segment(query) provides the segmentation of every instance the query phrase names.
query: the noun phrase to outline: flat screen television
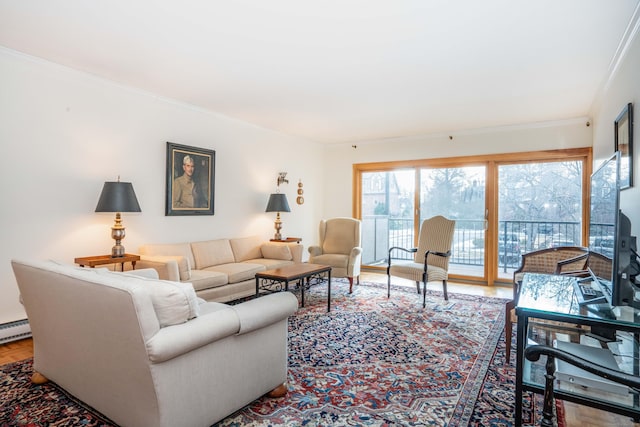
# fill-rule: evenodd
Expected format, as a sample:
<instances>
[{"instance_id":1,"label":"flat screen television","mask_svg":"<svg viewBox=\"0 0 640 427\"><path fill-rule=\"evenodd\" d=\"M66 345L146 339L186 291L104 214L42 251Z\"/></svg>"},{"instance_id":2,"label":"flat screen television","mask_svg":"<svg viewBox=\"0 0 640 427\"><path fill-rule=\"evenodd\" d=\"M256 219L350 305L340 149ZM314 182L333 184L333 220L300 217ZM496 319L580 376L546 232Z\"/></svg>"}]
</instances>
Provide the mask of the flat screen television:
<instances>
[{"instance_id":1,"label":"flat screen television","mask_svg":"<svg viewBox=\"0 0 640 427\"><path fill-rule=\"evenodd\" d=\"M634 299L635 291L629 272L632 256L632 248L635 252L635 237L631 235L631 223L629 219L620 209L620 153L616 152L602 163L591 175L590 186L589 247L589 270L593 280L597 281L604 295L602 298L585 301L589 304L608 302L612 307L619 306L629 306L640 307L640 303Z\"/></svg>"}]
</instances>

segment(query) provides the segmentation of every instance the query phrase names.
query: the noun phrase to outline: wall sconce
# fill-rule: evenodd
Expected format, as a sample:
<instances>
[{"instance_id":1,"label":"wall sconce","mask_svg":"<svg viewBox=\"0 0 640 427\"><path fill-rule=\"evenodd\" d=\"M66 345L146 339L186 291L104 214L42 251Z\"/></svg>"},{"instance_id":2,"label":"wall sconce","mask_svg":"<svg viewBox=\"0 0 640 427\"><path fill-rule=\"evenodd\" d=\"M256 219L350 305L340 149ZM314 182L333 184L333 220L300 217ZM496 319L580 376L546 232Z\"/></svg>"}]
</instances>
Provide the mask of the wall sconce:
<instances>
[{"instance_id":1,"label":"wall sconce","mask_svg":"<svg viewBox=\"0 0 640 427\"><path fill-rule=\"evenodd\" d=\"M280 172L278 173L277 184L278 188L282 183L287 183L287 185L289 181L286 178L287 172Z\"/></svg>"},{"instance_id":2,"label":"wall sconce","mask_svg":"<svg viewBox=\"0 0 640 427\"><path fill-rule=\"evenodd\" d=\"M121 243L125 236L125 228L122 224L121 217L121 212L141 212L132 184L129 182L120 182L118 177L118 182L105 182L96 208L94 212L101 212L116 213L114 226L110 229L112 230L111 236L115 241L115 245L112 249L111 255L113 258L125 256L125 249Z\"/></svg>"}]
</instances>

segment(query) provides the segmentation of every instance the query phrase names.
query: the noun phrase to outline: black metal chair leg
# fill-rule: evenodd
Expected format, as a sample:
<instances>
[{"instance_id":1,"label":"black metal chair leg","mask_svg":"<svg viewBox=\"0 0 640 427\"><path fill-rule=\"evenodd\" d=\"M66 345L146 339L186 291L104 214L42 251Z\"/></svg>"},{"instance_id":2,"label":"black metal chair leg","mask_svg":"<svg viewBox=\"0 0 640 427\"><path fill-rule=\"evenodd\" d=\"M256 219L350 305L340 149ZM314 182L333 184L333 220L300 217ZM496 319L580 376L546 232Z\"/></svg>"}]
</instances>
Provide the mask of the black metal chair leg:
<instances>
[{"instance_id":1,"label":"black metal chair leg","mask_svg":"<svg viewBox=\"0 0 640 427\"><path fill-rule=\"evenodd\" d=\"M427 307L426 306L426 291L427 285L426 287L426 282L424 283L423 292L423 308Z\"/></svg>"}]
</instances>

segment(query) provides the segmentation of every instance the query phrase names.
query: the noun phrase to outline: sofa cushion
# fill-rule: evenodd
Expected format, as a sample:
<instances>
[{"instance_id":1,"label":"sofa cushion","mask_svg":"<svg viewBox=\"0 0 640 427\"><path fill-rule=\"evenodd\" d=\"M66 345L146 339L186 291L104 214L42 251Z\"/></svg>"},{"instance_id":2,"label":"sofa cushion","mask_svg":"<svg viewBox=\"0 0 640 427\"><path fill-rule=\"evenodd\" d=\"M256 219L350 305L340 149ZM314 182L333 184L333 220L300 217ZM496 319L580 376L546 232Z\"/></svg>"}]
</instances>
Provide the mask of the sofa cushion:
<instances>
[{"instance_id":1,"label":"sofa cushion","mask_svg":"<svg viewBox=\"0 0 640 427\"><path fill-rule=\"evenodd\" d=\"M140 255L146 255L155 257L159 256L163 256L171 257L177 261L181 280L189 280L190 271L195 264L190 244L188 243L176 243L174 244L148 244L140 246L139 251Z\"/></svg>"},{"instance_id":2,"label":"sofa cushion","mask_svg":"<svg viewBox=\"0 0 640 427\"><path fill-rule=\"evenodd\" d=\"M206 269L207 267L230 263L234 263L234 255L230 243L228 239L219 239L217 240L212 240L196 242L191 243L191 247L195 263L195 268L199 270Z\"/></svg>"},{"instance_id":3,"label":"sofa cushion","mask_svg":"<svg viewBox=\"0 0 640 427\"><path fill-rule=\"evenodd\" d=\"M149 293L157 316L161 327L180 324L199 316L199 305L192 283L187 283L164 281L155 281L149 285Z\"/></svg>"},{"instance_id":4,"label":"sofa cushion","mask_svg":"<svg viewBox=\"0 0 640 427\"><path fill-rule=\"evenodd\" d=\"M262 257L270 259L283 260L292 260L293 258L289 246L285 244L271 243L264 243L261 248Z\"/></svg>"},{"instance_id":5,"label":"sofa cushion","mask_svg":"<svg viewBox=\"0 0 640 427\"><path fill-rule=\"evenodd\" d=\"M207 268L205 271L215 271L223 273L227 275L229 279L229 283L236 283L255 278L255 274L265 270L264 266L260 264L255 264L243 262L241 263L232 263L219 265Z\"/></svg>"},{"instance_id":6,"label":"sofa cushion","mask_svg":"<svg viewBox=\"0 0 640 427\"><path fill-rule=\"evenodd\" d=\"M178 266L178 269L180 281L187 281L191 279L191 269L189 261L187 257L181 256L176 256L171 255L167 256L152 256L152 261L166 263L172 260L175 260Z\"/></svg>"},{"instance_id":7,"label":"sofa cushion","mask_svg":"<svg viewBox=\"0 0 640 427\"><path fill-rule=\"evenodd\" d=\"M199 305L194 288L191 283L185 283L151 279L146 277L142 277L129 273L120 273L108 271L100 271L99 274L113 276L116 280L133 284L143 282L144 286L150 297L161 328L167 326L180 324L199 316Z\"/></svg>"},{"instance_id":8,"label":"sofa cushion","mask_svg":"<svg viewBox=\"0 0 640 427\"><path fill-rule=\"evenodd\" d=\"M193 286L196 291L200 291L200 290L218 287L228 284L229 282L227 274L221 272L204 270L193 270L192 273L190 282Z\"/></svg>"},{"instance_id":9,"label":"sofa cushion","mask_svg":"<svg viewBox=\"0 0 640 427\"><path fill-rule=\"evenodd\" d=\"M257 236L250 236L252 237L236 238L230 239L230 242L234 256L236 262L241 262L250 259L258 258L262 257L261 246L264 240Z\"/></svg>"},{"instance_id":10,"label":"sofa cushion","mask_svg":"<svg viewBox=\"0 0 640 427\"><path fill-rule=\"evenodd\" d=\"M309 261L315 264L321 264L328 265L332 266L336 268L347 268L349 261L349 255L333 254L323 254L321 255L315 256Z\"/></svg>"},{"instance_id":11,"label":"sofa cushion","mask_svg":"<svg viewBox=\"0 0 640 427\"><path fill-rule=\"evenodd\" d=\"M245 261L245 263L259 264L264 266L266 270L277 269L285 266L294 264L294 262L290 260L281 260L266 258L258 258L254 259Z\"/></svg>"}]
</instances>

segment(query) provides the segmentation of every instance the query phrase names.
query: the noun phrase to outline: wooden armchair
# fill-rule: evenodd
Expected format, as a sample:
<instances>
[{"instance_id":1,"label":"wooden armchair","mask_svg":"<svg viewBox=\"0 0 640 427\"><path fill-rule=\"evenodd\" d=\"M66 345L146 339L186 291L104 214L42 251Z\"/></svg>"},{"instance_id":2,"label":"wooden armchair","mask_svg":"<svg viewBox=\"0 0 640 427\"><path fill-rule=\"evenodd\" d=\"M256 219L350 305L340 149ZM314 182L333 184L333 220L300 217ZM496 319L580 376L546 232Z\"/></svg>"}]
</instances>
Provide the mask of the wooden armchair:
<instances>
[{"instance_id":1,"label":"wooden armchair","mask_svg":"<svg viewBox=\"0 0 640 427\"><path fill-rule=\"evenodd\" d=\"M517 303L522 279L525 273L562 274L582 274L586 269L589 253L587 248L576 246L567 246L565 247L559 247L543 249L523 254L520 267L514 272L513 279L513 299L507 302L505 308L505 332L506 354L506 361L510 361L510 355L513 324L516 320L514 310Z\"/></svg>"}]
</instances>

